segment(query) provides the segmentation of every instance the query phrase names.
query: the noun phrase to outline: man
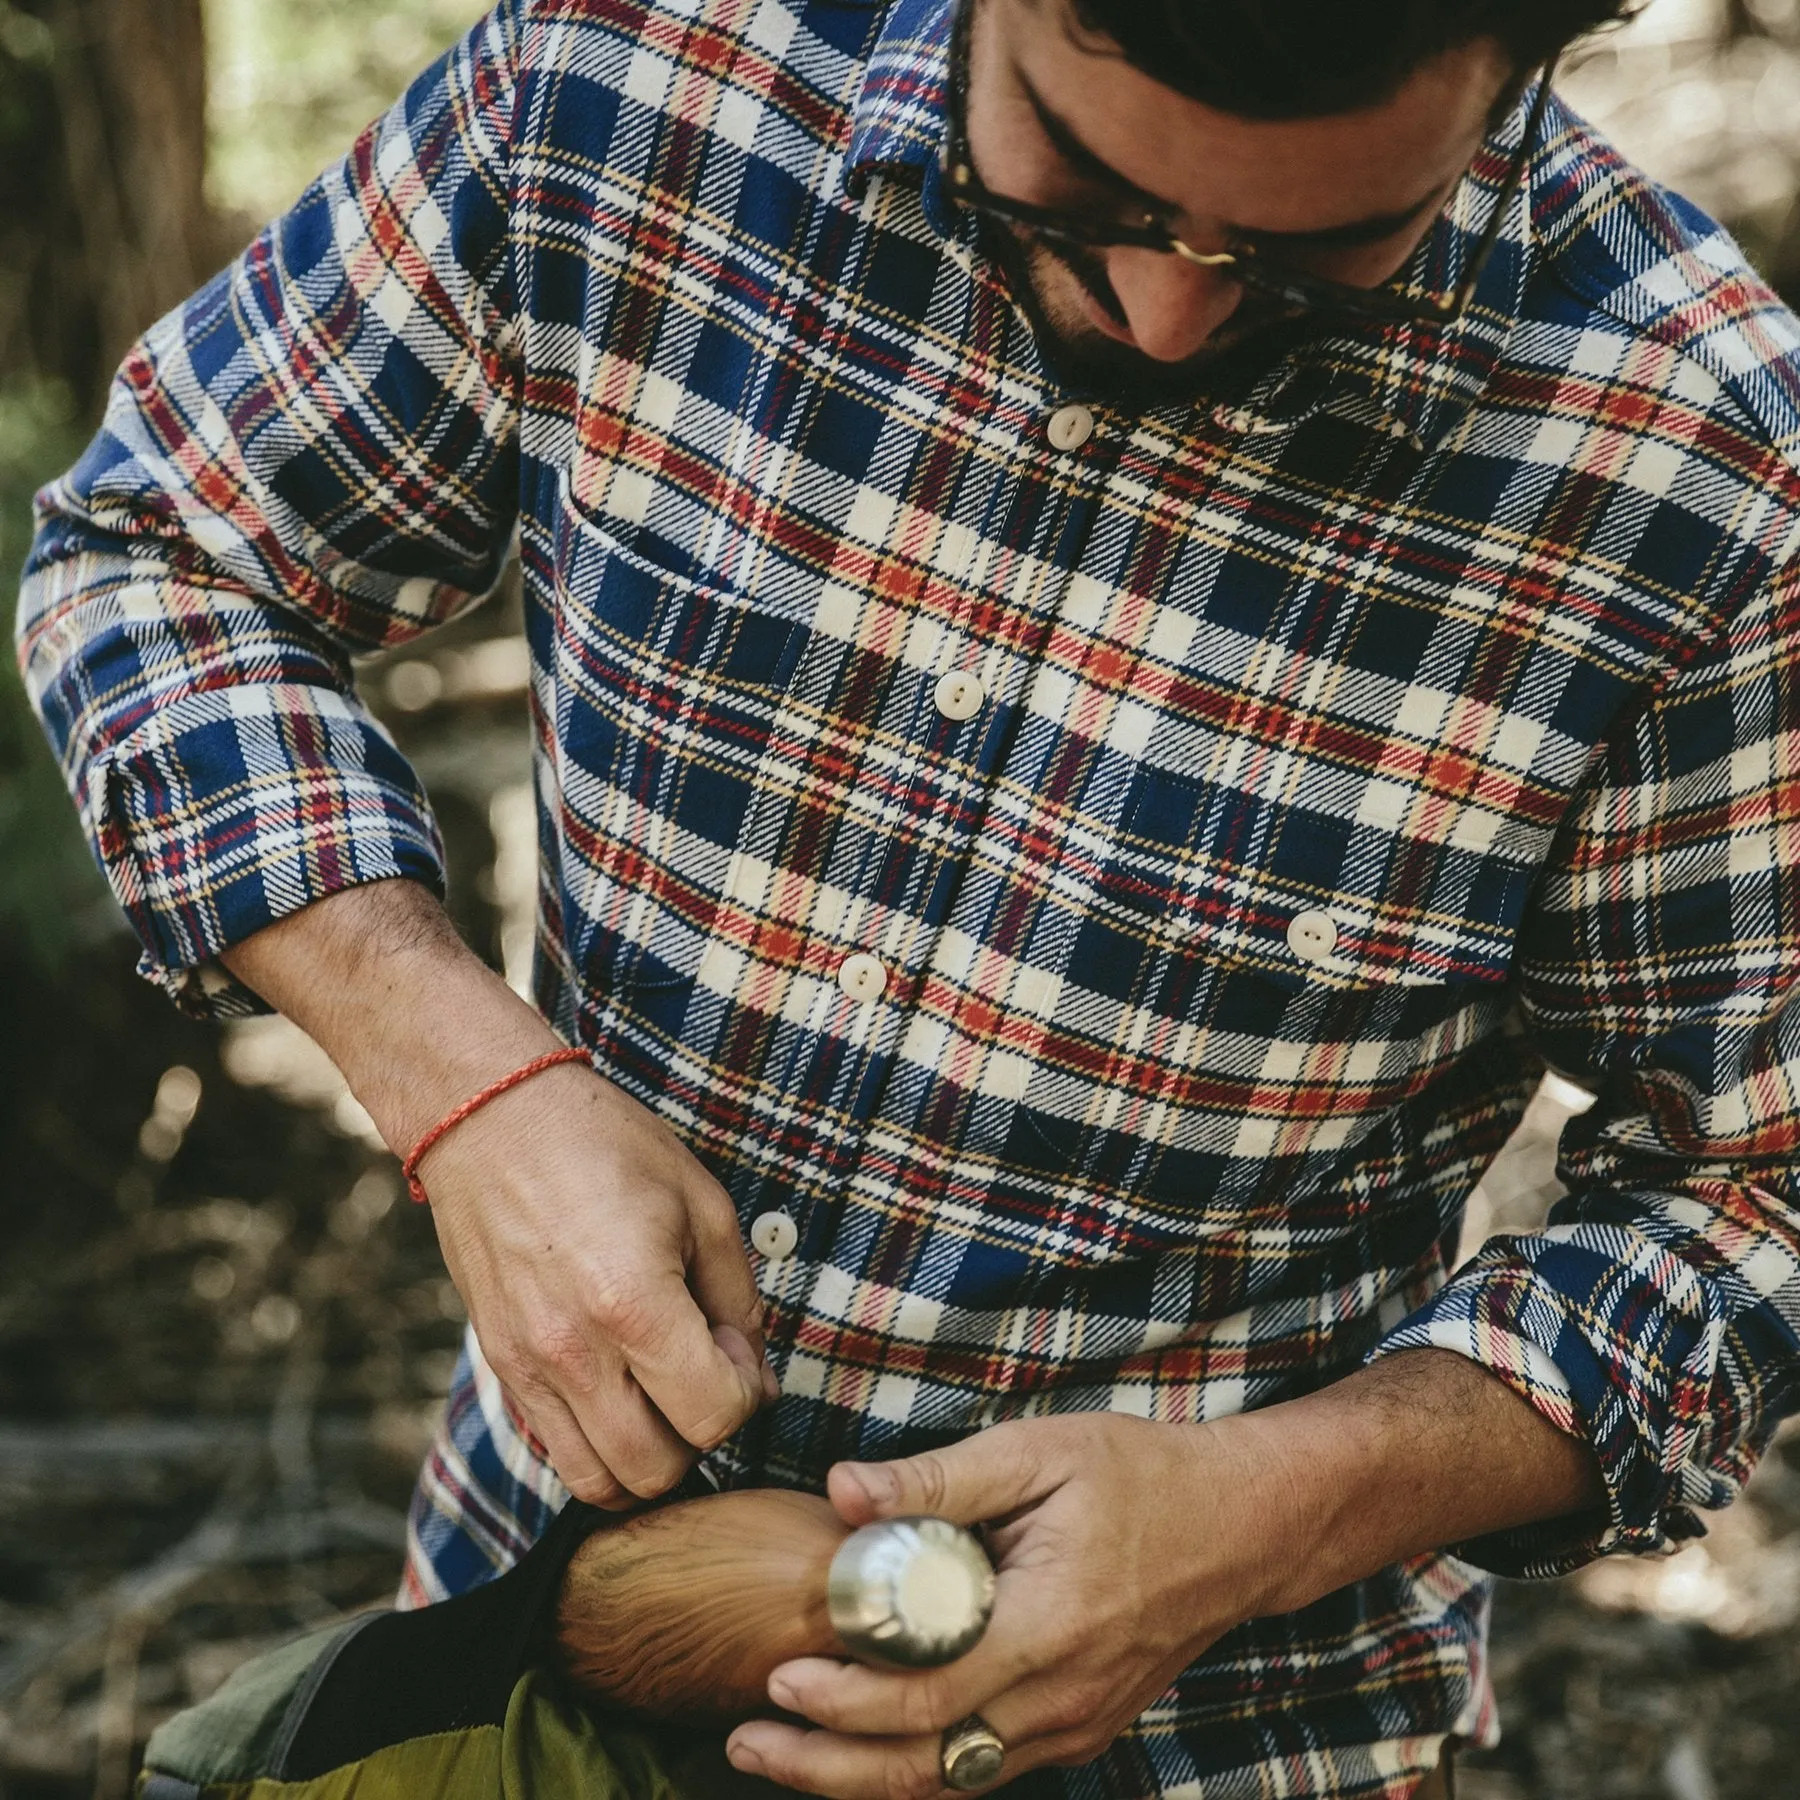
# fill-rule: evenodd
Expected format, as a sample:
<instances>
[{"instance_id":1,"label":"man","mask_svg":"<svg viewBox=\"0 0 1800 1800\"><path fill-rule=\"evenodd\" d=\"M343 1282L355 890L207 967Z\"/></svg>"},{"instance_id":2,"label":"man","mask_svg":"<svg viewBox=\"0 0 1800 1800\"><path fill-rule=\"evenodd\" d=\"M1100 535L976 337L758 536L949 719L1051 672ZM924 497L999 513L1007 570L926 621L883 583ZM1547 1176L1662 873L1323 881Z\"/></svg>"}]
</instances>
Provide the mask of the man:
<instances>
[{"instance_id":1,"label":"man","mask_svg":"<svg viewBox=\"0 0 1800 1800\"><path fill-rule=\"evenodd\" d=\"M605 1508L666 1491L696 1457L726 1486L825 1487L846 1520L914 1510L997 1523L1002 1598L987 1638L949 1671L904 1677L794 1658L730 1742L738 1768L845 1800L939 1791L945 1728L975 1713L1005 1746L1004 1776L1082 1793L1412 1794L1455 1740L1490 1737L1482 1570L1534 1575L1671 1545L1734 1495L1792 1398L1800 1282L1795 1199L1796 686L1794 325L1714 227L1642 180L1550 98L1536 73L1614 4L1448 0L1271 7L1262 0L897 0L508 0L240 263L131 359L96 447L47 502L21 615L25 671L156 977L196 1011L276 1004L327 1046L397 1152L411 1147L475 1333L416 1506L411 1600L468 1589L518 1557L570 1491ZM478 966L442 923L431 824L412 777L351 696L350 656L424 631L490 585L517 521L528 594L543 870L537 1014ZM1463 1200L1549 1062L1600 1094L1563 1157L1570 1197L1548 1232L1493 1242L1449 1279ZM569 1041L590 1059L497 1090Z\"/></svg>"}]
</instances>

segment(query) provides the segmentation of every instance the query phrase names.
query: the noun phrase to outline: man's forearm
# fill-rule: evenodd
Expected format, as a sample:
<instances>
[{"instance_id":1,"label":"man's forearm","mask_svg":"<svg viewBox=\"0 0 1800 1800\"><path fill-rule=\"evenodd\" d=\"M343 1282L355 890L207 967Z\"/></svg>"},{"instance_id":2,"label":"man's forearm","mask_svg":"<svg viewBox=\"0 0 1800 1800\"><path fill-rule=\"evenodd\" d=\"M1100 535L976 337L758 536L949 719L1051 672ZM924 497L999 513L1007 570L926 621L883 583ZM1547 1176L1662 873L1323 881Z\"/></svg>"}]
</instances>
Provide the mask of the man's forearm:
<instances>
[{"instance_id":1,"label":"man's forearm","mask_svg":"<svg viewBox=\"0 0 1800 1800\"><path fill-rule=\"evenodd\" d=\"M1290 1611L1405 1558L1494 1532L1600 1507L1605 1499L1599 1468L1590 1446L1558 1430L1494 1375L1450 1351L1418 1350L1391 1357L1308 1397L1243 1417L1241 1425L1283 1489L1293 1540L1274 1561L1269 1612Z\"/></svg>"},{"instance_id":2,"label":"man's forearm","mask_svg":"<svg viewBox=\"0 0 1800 1800\"><path fill-rule=\"evenodd\" d=\"M464 945L435 896L413 881L393 880L351 888L298 912L224 953L223 961L235 976L314 1038L336 1062L393 1150L401 1154L438 1118L497 1077L558 1045L540 1016Z\"/></svg>"}]
</instances>

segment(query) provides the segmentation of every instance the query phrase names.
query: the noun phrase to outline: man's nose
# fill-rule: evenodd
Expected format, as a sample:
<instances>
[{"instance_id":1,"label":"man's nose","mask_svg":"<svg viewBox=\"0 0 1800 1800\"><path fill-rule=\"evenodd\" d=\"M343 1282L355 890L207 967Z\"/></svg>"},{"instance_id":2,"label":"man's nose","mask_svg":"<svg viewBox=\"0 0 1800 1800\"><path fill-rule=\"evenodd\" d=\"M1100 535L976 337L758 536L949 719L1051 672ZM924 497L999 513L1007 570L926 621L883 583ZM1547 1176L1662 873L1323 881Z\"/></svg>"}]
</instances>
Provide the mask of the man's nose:
<instances>
[{"instance_id":1,"label":"man's nose","mask_svg":"<svg viewBox=\"0 0 1800 1800\"><path fill-rule=\"evenodd\" d=\"M1243 286L1229 277L1229 272L1197 266L1174 255L1132 248L1116 248L1107 254L1107 274L1138 351L1155 360L1177 364L1197 354L1236 311L1243 297Z\"/></svg>"}]
</instances>

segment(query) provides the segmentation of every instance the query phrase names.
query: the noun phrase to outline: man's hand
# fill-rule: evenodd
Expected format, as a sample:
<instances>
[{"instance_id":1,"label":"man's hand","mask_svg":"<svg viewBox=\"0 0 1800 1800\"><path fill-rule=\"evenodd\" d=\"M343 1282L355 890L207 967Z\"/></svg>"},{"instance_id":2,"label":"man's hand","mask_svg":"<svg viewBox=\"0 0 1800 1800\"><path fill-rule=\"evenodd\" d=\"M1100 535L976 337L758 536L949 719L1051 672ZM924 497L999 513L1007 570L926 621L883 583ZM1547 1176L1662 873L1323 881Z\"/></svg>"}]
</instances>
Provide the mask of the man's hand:
<instances>
[{"instance_id":1,"label":"man's hand","mask_svg":"<svg viewBox=\"0 0 1800 1800\"><path fill-rule=\"evenodd\" d=\"M799 1659L773 1671L769 1698L825 1728L814 1733L771 1720L740 1726L728 1746L733 1766L806 1791L858 1800L901 1800L940 1793L940 1733L978 1710L1007 1743L1006 1780L1044 1764L1075 1765L1096 1757L1216 1637L1261 1609L1271 1585L1266 1566L1285 1534L1270 1521L1258 1472L1241 1464L1232 1435L1111 1415L1080 1415L1003 1424L937 1453L894 1464L838 1467L831 1477L831 1498L849 1524L921 1512L989 1527L986 1536L998 1568L997 1606L984 1638L960 1660L939 1670L897 1674L819 1658Z\"/></svg>"},{"instance_id":2,"label":"man's hand","mask_svg":"<svg viewBox=\"0 0 1800 1800\"><path fill-rule=\"evenodd\" d=\"M987 1526L999 1573L996 1610L984 1639L959 1662L927 1673L885 1673L814 1656L774 1670L770 1699L822 1727L819 1731L762 1719L738 1727L728 1745L734 1766L791 1787L847 1800L923 1800L944 1791L938 1762L942 1729L979 1711L1008 1745L1002 1782L1042 1765L1074 1766L1098 1756L1209 1644L1247 1618L1294 1610L1396 1561L1466 1538L1594 1506L1603 1497L1595 1458L1482 1369L1450 1353L1423 1350L1391 1358L1302 1400L1204 1425L1161 1424L1111 1415L1046 1417L998 1426L944 1450L893 1464L837 1466L830 1476L830 1497L847 1524L922 1512Z\"/></svg>"},{"instance_id":3,"label":"man's hand","mask_svg":"<svg viewBox=\"0 0 1800 1800\"><path fill-rule=\"evenodd\" d=\"M607 1507L668 1491L696 1457L736 1432L777 1390L763 1357L760 1303L729 1198L667 1127L596 1073L565 1065L510 1091L460 1124L431 1151L422 1169L444 1253L488 1360L543 1442L561 1478L579 1498ZM545 1022L461 943L433 896L412 882L394 881L348 890L290 917L226 954L232 973L311 1034L331 1055L397 1155L466 1098L560 1044Z\"/></svg>"},{"instance_id":4,"label":"man's hand","mask_svg":"<svg viewBox=\"0 0 1800 1800\"><path fill-rule=\"evenodd\" d=\"M662 1493L677 1484L695 1456L728 1438L776 1389L762 1362L758 1299L726 1195L664 1125L622 1092L585 1070L552 1071L473 1116L435 1148L424 1166L441 1246L487 1359L541 1436L562 1479L580 1497L601 1506Z\"/></svg>"}]
</instances>

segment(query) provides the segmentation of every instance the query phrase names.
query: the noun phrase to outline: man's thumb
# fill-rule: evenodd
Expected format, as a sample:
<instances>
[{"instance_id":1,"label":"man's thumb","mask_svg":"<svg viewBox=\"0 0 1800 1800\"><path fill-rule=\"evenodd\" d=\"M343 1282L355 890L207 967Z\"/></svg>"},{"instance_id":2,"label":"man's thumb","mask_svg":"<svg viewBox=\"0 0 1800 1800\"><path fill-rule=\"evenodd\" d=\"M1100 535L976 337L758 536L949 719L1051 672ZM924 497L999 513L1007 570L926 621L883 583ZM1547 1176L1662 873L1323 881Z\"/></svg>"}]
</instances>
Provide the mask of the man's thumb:
<instances>
[{"instance_id":1,"label":"man's thumb","mask_svg":"<svg viewBox=\"0 0 1800 1800\"><path fill-rule=\"evenodd\" d=\"M1031 1469L1015 1434L995 1429L946 1447L903 1460L879 1463L839 1463L829 1472L827 1493L844 1522L856 1527L885 1518L919 1515L943 1518L967 1526L1007 1515L1033 1499Z\"/></svg>"}]
</instances>

